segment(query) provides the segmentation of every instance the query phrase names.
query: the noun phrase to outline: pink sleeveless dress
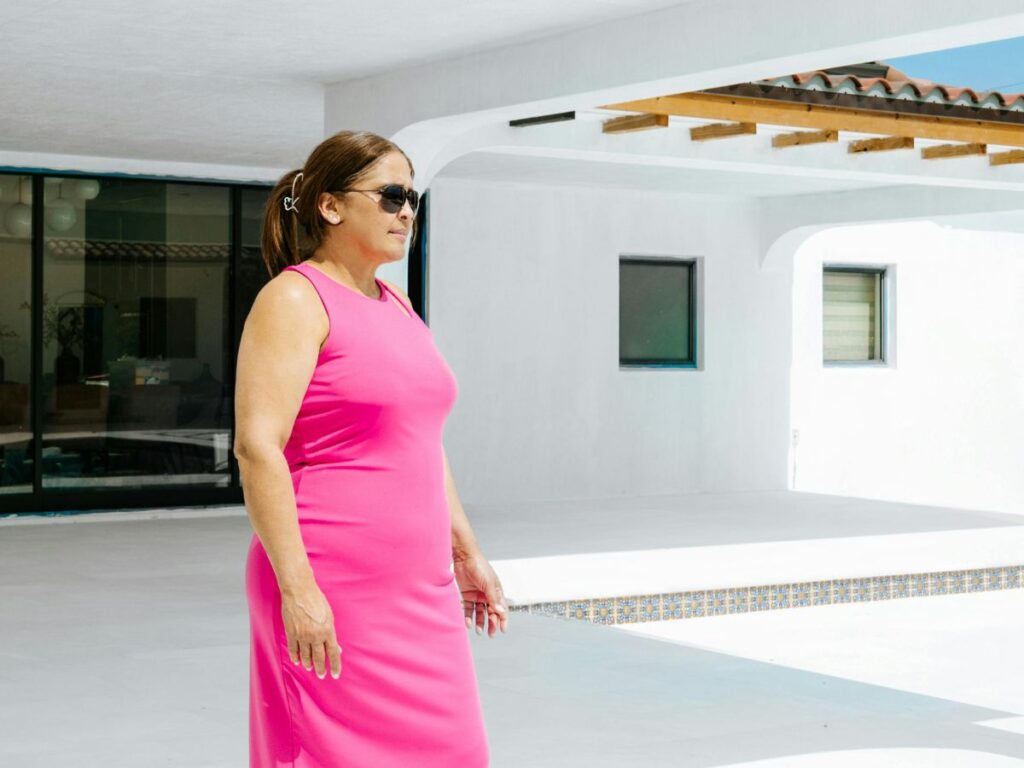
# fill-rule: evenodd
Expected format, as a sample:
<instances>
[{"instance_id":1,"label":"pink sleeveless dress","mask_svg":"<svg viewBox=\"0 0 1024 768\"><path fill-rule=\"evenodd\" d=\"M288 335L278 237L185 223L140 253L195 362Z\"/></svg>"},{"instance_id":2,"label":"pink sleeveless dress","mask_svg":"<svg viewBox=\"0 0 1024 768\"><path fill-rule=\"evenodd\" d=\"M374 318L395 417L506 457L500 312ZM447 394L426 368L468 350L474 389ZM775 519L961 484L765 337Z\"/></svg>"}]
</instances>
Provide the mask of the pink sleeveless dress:
<instances>
[{"instance_id":1,"label":"pink sleeveless dress","mask_svg":"<svg viewBox=\"0 0 1024 768\"><path fill-rule=\"evenodd\" d=\"M343 669L337 680L328 672L323 680L289 658L281 613L281 597L273 569L259 538L254 534L248 551L245 579L251 629L249 715L250 768L482 768L490 759L469 638L452 565L450 518L445 490L442 445L443 424L457 397L457 381L435 344L429 327L378 279L381 298L373 300L304 263L287 267L310 279L326 310L331 326L284 451L291 473L301 534L317 583L332 607Z\"/></svg>"}]
</instances>

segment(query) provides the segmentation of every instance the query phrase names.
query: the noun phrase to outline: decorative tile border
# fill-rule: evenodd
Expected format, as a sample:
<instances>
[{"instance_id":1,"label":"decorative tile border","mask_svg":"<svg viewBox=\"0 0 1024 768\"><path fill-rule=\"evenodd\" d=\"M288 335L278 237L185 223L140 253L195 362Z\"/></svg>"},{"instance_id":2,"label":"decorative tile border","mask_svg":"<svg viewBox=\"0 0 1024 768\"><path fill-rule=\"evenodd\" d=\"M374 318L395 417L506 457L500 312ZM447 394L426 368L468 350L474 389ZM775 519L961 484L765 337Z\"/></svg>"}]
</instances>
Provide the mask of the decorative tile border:
<instances>
[{"instance_id":1,"label":"decorative tile border","mask_svg":"<svg viewBox=\"0 0 1024 768\"><path fill-rule=\"evenodd\" d=\"M606 624L617 624L694 618L811 606L872 601L1018 588L1024 587L1024 564L988 568L890 575L780 584L774 584L653 594L619 596L527 604L510 604L510 610Z\"/></svg>"}]
</instances>

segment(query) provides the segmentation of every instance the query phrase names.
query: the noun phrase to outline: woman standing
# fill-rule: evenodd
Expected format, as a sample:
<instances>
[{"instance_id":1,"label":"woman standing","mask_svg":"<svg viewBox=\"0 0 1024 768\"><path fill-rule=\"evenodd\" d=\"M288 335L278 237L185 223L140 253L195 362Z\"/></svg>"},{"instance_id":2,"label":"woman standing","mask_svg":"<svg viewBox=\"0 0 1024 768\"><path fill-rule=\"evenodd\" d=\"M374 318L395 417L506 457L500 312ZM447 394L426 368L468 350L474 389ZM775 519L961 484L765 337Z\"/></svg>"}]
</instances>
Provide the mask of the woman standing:
<instances>
[{"instance_id":1,"label":"woman standing","mask_svg":"<svg viewBox=\"0 0 1024 768\"><path fill-rule=\"evenodd\" d=\"M475 621L477 633L507 628L507 607L498 578L480 550L458 498L442 443L443 424L457 397L457 383L424 324L399 288L374 276L380 264L402 259L418 203L411 161L394 143L369 132L343 132L328 138L313 150L302 169L285 174L270 194L263 224L263 258L272 278L259 293L243 327L237 366L235 454L239 462L246 507L254 530L245 571L251 630L250 681L250 765L254 768L293 766L300 768L479 768L489 765L489 751L467 630Z\"/></svg>"}]
</instances>

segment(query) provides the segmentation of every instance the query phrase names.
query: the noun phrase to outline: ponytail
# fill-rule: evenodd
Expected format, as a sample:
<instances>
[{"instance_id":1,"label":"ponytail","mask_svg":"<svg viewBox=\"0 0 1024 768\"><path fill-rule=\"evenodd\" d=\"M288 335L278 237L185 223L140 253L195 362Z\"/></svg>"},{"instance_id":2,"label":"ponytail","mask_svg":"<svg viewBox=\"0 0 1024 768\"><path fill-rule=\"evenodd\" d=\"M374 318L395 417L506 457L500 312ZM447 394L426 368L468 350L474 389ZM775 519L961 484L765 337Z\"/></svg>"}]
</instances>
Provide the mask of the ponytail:
<instances>
[{"instance_id":1,"label":"ponytail","mask_svg":"<svg viewBox=\"0 0 1024 768\"><path fill-rule=\"evenodd\" d=\"M261 246L262 258L269 275L272 279L287 266L299 263L302 259L299 245L300 213L307 206L301 206L305 201L292 199L293 185L295 188L295 197L300 198L301 179L295 184L301 170L297 169L284 174L269 194L264 211L261 235ZM288 209L285 206L286 198L291 198Z\"/></svg>"}]
</instances>

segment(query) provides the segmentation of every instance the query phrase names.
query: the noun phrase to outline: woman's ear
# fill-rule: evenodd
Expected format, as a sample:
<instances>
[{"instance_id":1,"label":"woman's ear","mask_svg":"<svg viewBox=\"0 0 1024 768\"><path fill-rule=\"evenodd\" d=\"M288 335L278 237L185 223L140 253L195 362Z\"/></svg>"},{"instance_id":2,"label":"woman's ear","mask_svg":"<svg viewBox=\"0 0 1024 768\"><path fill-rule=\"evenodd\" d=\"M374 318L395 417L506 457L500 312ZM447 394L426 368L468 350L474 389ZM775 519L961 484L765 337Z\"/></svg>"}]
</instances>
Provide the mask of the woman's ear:
<instances>
[{"instance_id":1,"label":"woman's ear","mask_svg":"<svg viewBox=\"0 0 1024 768\"><path fill-rule=\"evenodd\" d=\"M321 194L318 204L318 215L322 217L328 224L335 225L342 223L341 206L336 196L326 192Z\"/></svg>"}]
</instances>

